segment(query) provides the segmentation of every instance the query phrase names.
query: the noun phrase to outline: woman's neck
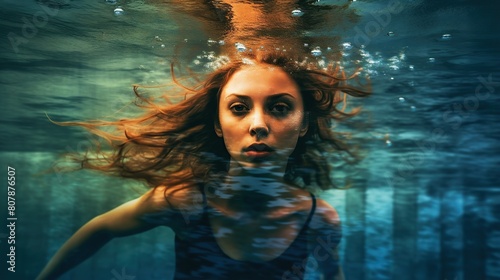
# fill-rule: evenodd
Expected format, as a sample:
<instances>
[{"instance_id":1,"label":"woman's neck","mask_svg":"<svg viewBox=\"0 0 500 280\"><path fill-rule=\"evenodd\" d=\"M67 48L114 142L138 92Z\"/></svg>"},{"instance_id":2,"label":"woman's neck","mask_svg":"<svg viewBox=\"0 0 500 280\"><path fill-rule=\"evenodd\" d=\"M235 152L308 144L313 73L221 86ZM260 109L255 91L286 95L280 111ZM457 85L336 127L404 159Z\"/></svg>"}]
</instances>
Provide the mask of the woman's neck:
<instances>
[{"instance_id":1,"label":"woman's neck","mask_svg":"<svg viewBox=\"0 0 500 280\"><path fill-rule=\"evenodd\" d=\"M241 167L233 167L229 171L227 175L220 183L217 187L217 190L211 200L218 206L222 211L236 215L242 214L259 215L271 212L279 208L289 207L296 188L292 186L284 181L284 171L278 170L272 167L255 168Z\"/></svg>"}]
</instances>

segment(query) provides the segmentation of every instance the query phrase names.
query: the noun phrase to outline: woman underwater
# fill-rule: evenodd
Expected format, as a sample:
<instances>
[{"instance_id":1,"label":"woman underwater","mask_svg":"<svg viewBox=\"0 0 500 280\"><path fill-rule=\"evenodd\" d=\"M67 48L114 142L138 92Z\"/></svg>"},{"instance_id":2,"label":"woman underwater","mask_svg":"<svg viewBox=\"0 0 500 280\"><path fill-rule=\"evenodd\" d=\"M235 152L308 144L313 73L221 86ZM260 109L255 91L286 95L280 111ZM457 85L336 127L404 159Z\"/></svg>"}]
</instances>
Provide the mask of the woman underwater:
<instances>
[{"instance_id":1,"label":"woman underwater","mask_svg":"<svg viewBox=\"0 0 500 280\"><path fill-rule=\"evenodd\" d=\"M285 53L260 51L235 60L212 73L194 94L178 104L170 105L151 105L143 117L112 122L70 123L65 125L80 125L110 141L114 149L113 154L101 153L94 157L86 155L80 160L83 167L111 173L119 176L144 180L151 188L147 193L91 220L77 231L58 251L39 275L38 279L54 279L89 257L113 238L136 234L161 226L170 227L175 233L176 270L173 279L304 279L306 268L313 271L323 279L343 279L336 251L340 238L340 221L336 210L325 201L314 196L314 189L332 189L334 185L329 176L328 154L349 151L331 129L331 123L353 115L338 108L342 101L342 93L362 98L370 93L346 85L344 79L339 79L335 69L322 70L309 63L300 63ZM99 130L103 126L113 126L117 129L115 133Z\"/></svg>"}]
</instances>

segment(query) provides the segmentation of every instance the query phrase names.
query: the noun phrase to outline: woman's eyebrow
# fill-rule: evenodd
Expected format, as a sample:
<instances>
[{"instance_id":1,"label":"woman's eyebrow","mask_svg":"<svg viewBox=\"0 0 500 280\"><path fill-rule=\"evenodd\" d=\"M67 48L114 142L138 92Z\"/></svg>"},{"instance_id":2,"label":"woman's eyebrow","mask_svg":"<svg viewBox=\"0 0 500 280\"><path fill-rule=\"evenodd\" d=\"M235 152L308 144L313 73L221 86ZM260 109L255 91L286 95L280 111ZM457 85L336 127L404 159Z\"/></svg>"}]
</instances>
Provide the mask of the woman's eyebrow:
<instances>
[{"instance_id":1,"label":"woman's eyebrow","mask_svg":"<svg viewBox=\"0 0 500 280\"><path fill-rule=\"evenodd\" d=\"M268 99L275 100L275 99L279 99L283 97L287 97L292 99L296 99L296 97L289 93L283 92L285 93L281 93L271 94L272 95L268 96Z\"/></svg>"},{"instance_id":2,"label":"woman's eyebrow","mask_svg":"<svg viewBox=\"0 0 500 280\"><path fill-rule=\"evenodd\" d=\"M279 99L283 97L288 97L294 99L296 99L296 97L289 93L283 92L285 93L279 93L271 94L266 98L272 100ZM230 99L228 98L235 97L241 99L247 100L251 99L251 97L247 95L245 95L234 93L232 93L228 95L223 99Z\"/></svg>"},{"instance_id":3,"label":"woman's eyebrow","mask_svg":"<svg viewBox=\"0 0 500 280\"><path fill-rule=\"evenodd\" d=\"M252 98L248 97L250 96L244 95L233 93L232 93L228 95L223 99L228 99L232 97L236 97L236 98L248 100Z\"/></svg>"}]
</instances>

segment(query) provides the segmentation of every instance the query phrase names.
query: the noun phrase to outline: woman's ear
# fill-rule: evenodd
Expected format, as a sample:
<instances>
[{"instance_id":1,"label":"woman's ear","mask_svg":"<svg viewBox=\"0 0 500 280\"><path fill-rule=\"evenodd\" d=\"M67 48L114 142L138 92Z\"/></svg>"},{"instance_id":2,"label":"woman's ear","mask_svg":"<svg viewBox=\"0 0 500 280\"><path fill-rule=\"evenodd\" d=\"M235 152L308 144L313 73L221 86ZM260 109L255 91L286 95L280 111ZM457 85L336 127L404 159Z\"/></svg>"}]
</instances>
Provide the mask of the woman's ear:
<instances>
[{"instance_id":1,"label":"woman's ear","mask_svg":"<svg viewBox=\"0 0 500 280\"><path fill-rule=\"evenodd\" d=\"M222 130L220 124L218 120L215 120L214 123L214 128L215 132L218 137L222 137Z\"/></svg>"},{"instance_id":2,"label":"woman's ear","mask_svg":"<svg viewBox=\"0 0 500 280\"><path fill-rule=\"evenodd\" d=\"M302 137L307 133L309 126L309 112L305 112L300 131L300 137Z\"/></svg>"}]
</instances>

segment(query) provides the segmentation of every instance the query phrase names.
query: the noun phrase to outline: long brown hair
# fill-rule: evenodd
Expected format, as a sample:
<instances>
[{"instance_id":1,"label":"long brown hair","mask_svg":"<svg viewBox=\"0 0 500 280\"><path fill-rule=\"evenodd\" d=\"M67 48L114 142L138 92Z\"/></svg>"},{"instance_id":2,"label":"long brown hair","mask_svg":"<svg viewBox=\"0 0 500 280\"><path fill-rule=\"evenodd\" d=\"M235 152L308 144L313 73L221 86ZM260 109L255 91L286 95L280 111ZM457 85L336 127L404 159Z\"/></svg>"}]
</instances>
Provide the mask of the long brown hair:
<instances>
[{"instance_id":1,"label":"long brown hair","mask_svg":"<svg viewBox=\"0 0 500 280\"><path fill-rule=\"evenodd\" d=\"M348 80L338 68L331 65L325 69L320 69L317 65L282 52L257 52L234 60L210 74L202 84L195 89L193 94L177 104L163 105L154 104L140 94L137 87L133 87L137 97L146 102L145 113L142 117L113 121L67 122L58 124L82 126L109 142L112 152L102 151L99 145L94 152L80 155L76 159L82 168L97 170L123 177L143 180L152 188L160 185L171 186L208 182L211 178L226 173L230 157L221 138L216 135L213 122L218 121L218 102L221 90L231 76L248 62L271 64L282 68L295 80L301 91L309 127L307 134L300 138L288 162L285 179L290 182L301 181L304 187L327 189L335 187L330 177L329 154L341 152L347 152L354 160L356 157L332 129L332 122L343 120L357 114L358 110L353 110L348 113L344 111L347 96L364 97L369 95L369 91L346 85ZM102 127L113 127L114 131L108 131Z\"/></svg>"}]
</instances>

